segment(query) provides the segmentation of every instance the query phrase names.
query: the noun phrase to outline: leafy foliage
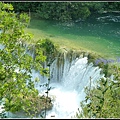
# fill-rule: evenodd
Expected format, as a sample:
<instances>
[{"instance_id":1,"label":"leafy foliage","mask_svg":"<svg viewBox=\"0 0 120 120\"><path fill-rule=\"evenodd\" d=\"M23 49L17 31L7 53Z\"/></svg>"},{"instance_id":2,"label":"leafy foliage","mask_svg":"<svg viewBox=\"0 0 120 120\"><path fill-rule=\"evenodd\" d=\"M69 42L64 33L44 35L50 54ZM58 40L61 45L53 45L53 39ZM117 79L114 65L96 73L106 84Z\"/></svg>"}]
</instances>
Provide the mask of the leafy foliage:
<instances>
[{"instance_id":1,"label":"leafy foliage","mask_svg":"<svg viewBox=\"0 0 120 120\"><path fill-rule=\"evenodd\" d=\"M95 3L83 2L60 2L62 3L56 2L38 2L40 3L34 2L13 2L9 5L6 1L6 4L0 2L0 28L2 32L0 35L0 44L4 47L0 49L0 88L0 100L4 102L5 110L8 111L14 112L22 110L26 112L31 116L31 109L34 111L32 111L35 115L41 108L37 110L37 106L42 106L44 103L38 102L40 99L38 95L38 91L34 87L34 81L31 80L31 75L32 69L39 71L44 75L48 75L48 69L45 69L43 66L44 61L47 59L45 55L47 54L51 56L56 56L52 53L56 52L50 47L54 48L49 40L43 41L39 40L34 44L24 44L31 39L31 34L24 34L24 28L28 26L28 23L30 19L27 14L21 12L23 12L28 12L29 10L33 12L37 12L37 17L44 19L51 19L61 21L68 21L80 19L84 19L88 18L91 14L95 12L99 13L105 10L110 11L115 10L119 10L119 2L105 2L101 3L99 2ZM114 66L115 74L114 72L115 80L111 80L110 78L106 79L101 79L99 82L97 87L93 88L89 91L88 87L86 90L87 95L85 101L91 100L85 105L83 101L81 104L84 111L76 116L80 117L84 117L93 118L91 117L100 118L116 118L120 117L119 115L120 107L120 91L119 87L120 83L119 84L120 78L120 69L115 67ZM35 53L34 60L31 55L30 50L34 48L34 55ZM107 71L108 66L105 66ZM13 6L15 7L15 12L14 10ZM19 14L14 13L19 12ZM107 72L106 75L107 77Z\"/></svg>"},{"instance_id":2,"label":"leafy foliage","mask_svg":"<svg viewBox=\"0 0 120 120\"><path fill-rule=\"evenodd\" d=\"M110 68L114 70L113 71L114 79L108 78L107 79L103 78L99 80L97 86L91 89L88 88L90 87L86 87L86 98L85 100L81 102L82 112L80 111L75 115L79 118L111 118L120 118L120 68L116 67L118 66L113 66Z\"/></svg>"},{"instance_id":3,"label":"leafy foliage","mask_svg":"<svg viewBox=\"0 0 120 120\"><path fill-rule=\"evenodd\" d=\"M44 68L43 69L42 63L46 60L46 56L43 55L43 53L42 49L40 45L42 41L38 41L35 45L29 44L25 44L32 38L30 34L25 34L24 29L28 24L30 18L29 18L27 14L23 13L22 13L18 15L13 11L13 7L11 4L5 3L0 2L0 28L2 32L0 35L0 44L4 47L0 49L0 77L0 101L4 102L4 107L6 112L7 111L14 112L22 110L31 115L31 113L30 108L36 115L36 112L38 112L42 109L43 103L40 102L40 96L38 96L38 90L35 89L34 84L34 83L36 79L35 77L33 81L31 78L32 69L39 71L45 75L49 74L47 73L49 72L45 73L43 72ZM30 52L30 51L32 47L35 48L35 55L36 55L34 59L33 58ZM39 103L39 105L39 110L37 109L38 105ZM35 98L34 99L34 100L31 99Z\"/></svg>"},{"instance_id":4,"label":"leafy foliage","mask_svg":"<svg viewBox=\"0 0 120 120\"><path fill-rule=\"evenodd\" d=\"M29 12L29 9L31 12L35 12L37 17L40 18L45 19L63 21L61 22L69 21L73 20L84 19L88 18L91 14L98 13L102 13L104 11L118 11L120 10L119 7L120 3L118 2L59 2L55 1L57 2L11 2L11 3L14 7L16 12Z\"/></svg>"}]
</instances>

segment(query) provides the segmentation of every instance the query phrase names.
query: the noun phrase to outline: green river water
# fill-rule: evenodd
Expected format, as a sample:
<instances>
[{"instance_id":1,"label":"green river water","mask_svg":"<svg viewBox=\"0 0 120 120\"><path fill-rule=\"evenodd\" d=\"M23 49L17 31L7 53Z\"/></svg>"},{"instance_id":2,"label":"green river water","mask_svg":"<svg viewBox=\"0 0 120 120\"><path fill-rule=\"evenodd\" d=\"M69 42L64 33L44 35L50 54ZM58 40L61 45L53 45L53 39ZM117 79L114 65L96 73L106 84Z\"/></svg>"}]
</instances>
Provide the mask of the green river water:
<instances>
[{"instance_id":1,"label":"green river water","mask_svg":"<svg viewBox=\"0 0 120 120\"><path fill-rule=\"evenodd\" d=\"M87 49L91 51L95 51L95 52L100 54L108 58L120 58L120 13L103 13L105 14L91 16L88 20L84 21L78 21L66 23L62 23L55 21L41 20L37 20L35 19L31 20L31 26L28 28L32 30L37 29L43 32L44 33L49 34L52 40L55 37L61 37L61 42L59 38L59 42L64 45L65 43L63 42L68 39L70 43L71 41L71 45L76 45L76 47L82 47ZM64 41L62 41L62 37L64 40ZM57 42L57 39L56 40Z\"/></svg>"}]
</instances>

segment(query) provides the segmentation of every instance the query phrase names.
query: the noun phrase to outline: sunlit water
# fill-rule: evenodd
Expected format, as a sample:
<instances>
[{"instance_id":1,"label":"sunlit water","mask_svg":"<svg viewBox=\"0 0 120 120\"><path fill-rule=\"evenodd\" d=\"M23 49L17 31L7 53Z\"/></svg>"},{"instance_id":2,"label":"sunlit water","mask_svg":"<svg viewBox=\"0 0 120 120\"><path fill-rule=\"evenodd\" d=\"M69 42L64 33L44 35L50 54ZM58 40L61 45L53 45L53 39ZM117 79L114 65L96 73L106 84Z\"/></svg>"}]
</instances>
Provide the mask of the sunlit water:
<instances>
[{"instance_id":1,"label":"sunlit water","mask_svg":"<svg viewBox=\"0 0 120 120\"><path fill-rule=\"evenodd\" d=\"M31 20L31 24L30 29L38 29L44 32L49 34L52 40L55 37L60 37L64 39L65 38L74 43L78 49L81 46L92 51L94 51L107 57L112 58L120 57L120 13L103 13L105 14L91 16L87 21L80 21L78 20L74 22L64 23L59 23L56 21L35 20ZM34 24L32 27L32 23ZM56 40L57 42L57 39Z\"/></svg>"}]
</instances>

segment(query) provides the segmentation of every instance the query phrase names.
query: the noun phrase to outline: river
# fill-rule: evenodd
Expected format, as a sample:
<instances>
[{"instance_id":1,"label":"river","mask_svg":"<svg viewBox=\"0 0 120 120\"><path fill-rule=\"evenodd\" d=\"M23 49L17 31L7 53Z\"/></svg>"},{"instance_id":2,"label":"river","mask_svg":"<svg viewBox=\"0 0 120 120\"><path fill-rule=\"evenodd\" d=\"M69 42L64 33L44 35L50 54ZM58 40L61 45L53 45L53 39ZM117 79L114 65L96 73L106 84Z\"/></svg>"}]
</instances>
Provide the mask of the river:
<instances>
[{"instance_id":1,"label":"river","mask_svg":"<svg viewBox=\"0 0 120 120\"><path fill-rule=\"evenodd\" d=\"M31 24L28 29L28 31L34 33L35 36L37 36L37 39L41 36L49 38L55 42L59 43L62 46L67 46L67 43L71 48L73 47L78 49L81 47L82 47L90 51L95 52L107 58L113 58L120 57L120 12L118 13L105 13L98 15L96 14L91 16L88 20L84 21L78 20L74 22L60 23L62 22L54 21L31 19Z\"/></svg>"}]
</instances>

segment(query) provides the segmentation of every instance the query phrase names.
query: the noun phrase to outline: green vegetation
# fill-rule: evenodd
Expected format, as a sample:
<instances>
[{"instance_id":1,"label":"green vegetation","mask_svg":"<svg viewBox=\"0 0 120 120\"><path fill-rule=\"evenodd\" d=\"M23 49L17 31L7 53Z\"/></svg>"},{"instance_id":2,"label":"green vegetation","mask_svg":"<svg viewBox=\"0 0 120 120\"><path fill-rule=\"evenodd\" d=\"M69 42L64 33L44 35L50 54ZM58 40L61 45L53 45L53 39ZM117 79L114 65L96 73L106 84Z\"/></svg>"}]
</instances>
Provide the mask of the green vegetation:
<instances>
[{"instance_id":1,"label":"green vegetation","mask_svg":"<svg viewBox=\"0 0 120 120\"><path fill-rule=\"evenodd\" d=\"M0 49L0 89L0 102L3 101L4 105L5 111L16 112L21 110L28 114L31 117L35 116L43 110L50 109L52 106L50 98L48 96L49 86L49 82L50 78L48 78L48 84L46 84L47 88L47 97L39 96L38 90L35 88L34 83L38 81L38 78L30 79L32 78L31 74L33 69L40 72L43 75L49 77L49 70L44 67L44 62L47 61L49 67L53 59L56 55L58 53L57 46L52 43L49 39L37 39L42 34L38 33L36 39L32 38L32 35L27 33L24 31L26 27L29 27L28 23L30 22L30 19L26 13L22 13L20 12L36 12L37 19L38 18L51 20L52 19L60 21L68 21L80 19L85 19L95 12L100 13L106 10L107 11L118 10L120 2L104 2L100 3L100 2L95 3L83 2L62 2L64 3L54 2L49 3L42 2L36 3L38 2L26 2L22 3L12 2L12 4L5 4L0 1L0 29L3 31L0 34L0 44L3 45L3 49ZM108 64L104 65L102 63L98 65L102 68L104 68L103 71L106 77L110 76L112 72L114 75L114 80L109 78L105 79L100 79L95 87L92 88L91 85L85 89L87 95L85 101L81 102L82 112L75 114L79 118L120 118L120 68L113 66L108 66ZM94 62L96 55L89 54L88 56L89 62ZM34 51L35 55L33 60L31 55L26 52ZM52 34L47 37L54 37L55 38ZM68 49L64 44L63 48ZM4 114L1 114L1 117L4 117ZM19 11L20 14L14 13ZM15 12L13 10L15 7Z\"/></svg>"},{"instance_id":2,"label":"green vegetation","mask_svg":"<svg viewBox=\"0 0 120 120\"><path fill-rule=\"evenodd\" d=\"M90 86L85 88L86 95L85 100L81 102L82 111L80 111L75 115L79 118L120 118L120 68L116 66L112 66L111 68L112 70L113 76L114 74L114 79L109 78L105 79L103 78L98 81L95 87L91 87L91 84Z\"/></svg>"},{"instance_id":3,"label":"green vegetation","mask_svg":"<svg viewBox=\"0 0 120 120\"><path fill-rule=\"evenodd\" d=\"M34 78L34 80L30 79L32 78L31 73L32 73L32 69L34 69L42 74L46 76L49 76L47 68L43 68L43 63L45 62L46 58L47 57L43 55L43 49L42 45L44 40L40 40L33 44L26 43L31 40L31 35L24 32L24 28L28 25L29 19L28 15L24 13L19 15L15 14L13 10L13 6L10 4L5 4L1 2L0 3L0 30L1 28L2 32L0 35L0 44L4 47L0 49L0 101L4 101L4 107L5 111L15 112L17 111L21 111L21 110L25 112L32 117L31 111L35 115L41 111L44 107L43 104L43 98L46 102L46 97L44 98L40 97L39 94L38 90L34 87L35 82L39 81L38 78ZM34 60L31 55L27 53L33 48L34 48L35 56ZM50 101L48 106L52 107Z\"/></svg>"},{"instance_id":4,"label":"green vegetation","mask_svg":"<svg viewBox=\"0 0 120 120\"><path fill-rule=\"evenodd\" d=\"M91 15L95 13L102 13L104 11L119 11L120 2L59 2L55 1L57 2L11 2L11 3L15 9L16 12L27 12L32 11L30 12L35 12L37 17L43 19L63 21L68 21L81 19L85 19L89 17Z\"/></svg>"}]
</instances>

